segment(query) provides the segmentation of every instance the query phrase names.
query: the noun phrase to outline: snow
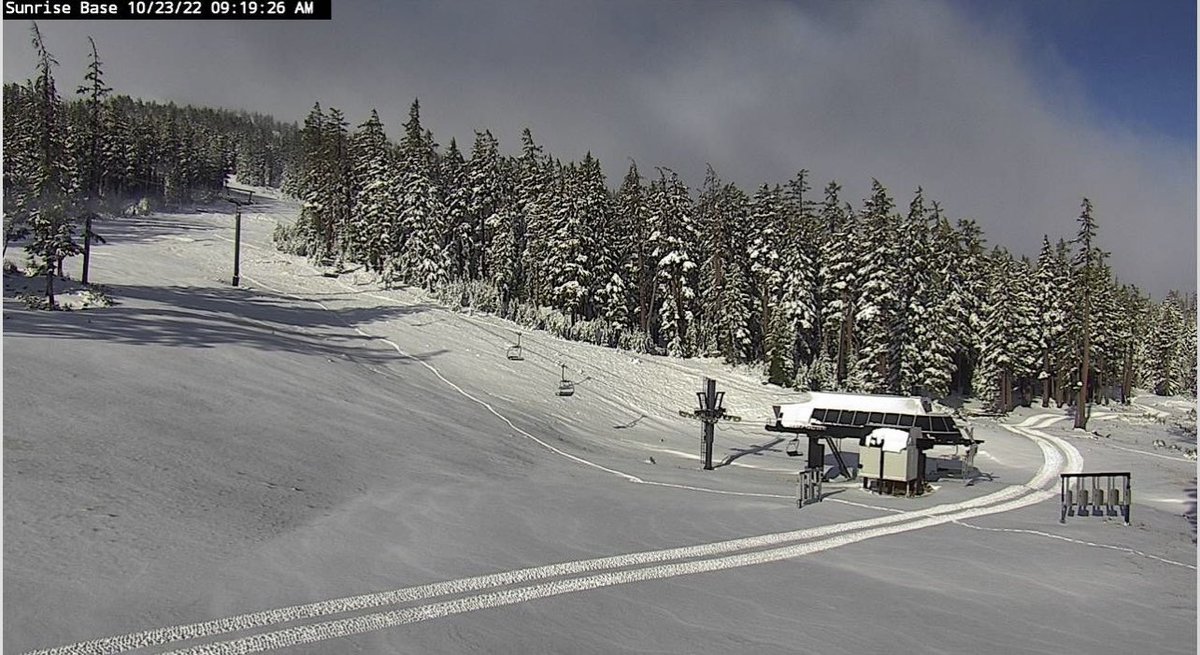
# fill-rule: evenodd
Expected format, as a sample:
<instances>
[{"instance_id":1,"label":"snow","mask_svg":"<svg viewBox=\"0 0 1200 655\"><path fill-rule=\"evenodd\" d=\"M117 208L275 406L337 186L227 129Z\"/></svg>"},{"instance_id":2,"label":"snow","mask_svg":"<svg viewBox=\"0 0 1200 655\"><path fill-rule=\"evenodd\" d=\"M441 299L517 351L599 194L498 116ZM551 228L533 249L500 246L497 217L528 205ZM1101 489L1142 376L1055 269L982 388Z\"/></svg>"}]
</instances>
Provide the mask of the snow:
<instances>
[{"instance_id":1,"label":"snow","mask_svg":"<svg viewBox=\"0 0 1200 655\"><path fill-rule=\"evenodd\" d=\"M782 404L780 408L781 423L782 427L804 427L812 424L811 414L814 409L831 409L910 414L926 414L921 397L912 397L824 392L804 392L801 396L803 402Z\"/></svg>"},{"instance_id":2,"label":"snow","mask_svg":"<svg viewBox=\"0 0 1200 655\"><path fill-rule=\"evenodd\" d=\"M872 447L881 447L886 452L901 452L907 449L909 442L909 433L905 431L893 428L879 428L872 431L866 438L866 445Z\"/></svg>"},{"instance_id":3,"label":"snow","mask_svg":"<svg viewBox=\"0 0 1200 655\"><path fill-rule=\"evenodd\" d=\"M919 499L876 497L850 485L827 485L826 501L795 509L796 459L787 457L777 436L763 431L774 405L864 400L847 394L798 394L763 384L760 370L730 368L713 359L676 360L561 341L496 318L448 312L419 289L387 289L361 269L333 279L271 246L270 231L299 211L295 203L265 196L243 213L242 288L230 288L232 216L213 210L110 220L96 228L110 240L94 252L92 279L109 287L113 307L54 313L29 311L6 294L4 313L4 650L13 653L132 633L159 639L163 651L292 630L317 640L299 652L491 652L681 653L869 651L880 643L928 653L980 652L1001 643L1010 652L1130 652L1195 653L1196 612L1194 521L1195 462L1151 442L1187 443L1174 425L1188 410L1142 395L1130 409L1096 407L1093 416L1116 416L1088 426L1112 436L1074 439L1061 409L1023 409L1003 424L981 420L975 432L987 445L975 486L943 481L936 492ZM1099 521L1057 522L1057 490L1039 495L1020 485L1055 476L1041 447L1019 430L1061 439L1082 453L1087 470L1132 470L1135 528ZM715 471L702 471L697 461L700 424L676 413L693 409L700 376L715 377L728 410L744 420L717 425ZM922 610L902 632L877 617L891 615L917 592ZM870 411L899 411L920 399L865 397ZM574 397L555 396L562 361L577 383ZM521 330L525 362L505 359L515 330Z\"/></svg>"}]
</instances>

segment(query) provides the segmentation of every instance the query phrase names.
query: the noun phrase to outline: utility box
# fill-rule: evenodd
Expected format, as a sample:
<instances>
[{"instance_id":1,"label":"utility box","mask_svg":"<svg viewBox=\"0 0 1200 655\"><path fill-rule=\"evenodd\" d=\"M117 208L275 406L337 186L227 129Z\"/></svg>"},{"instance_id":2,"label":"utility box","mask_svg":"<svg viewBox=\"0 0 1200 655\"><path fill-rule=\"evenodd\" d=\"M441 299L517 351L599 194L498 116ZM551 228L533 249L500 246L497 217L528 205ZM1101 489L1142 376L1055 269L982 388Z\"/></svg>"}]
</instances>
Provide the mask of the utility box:
<instances>
[{"instance_id":1,"label":"utility box","mask_svg":"<svg viewBox=\"0 0 1200 655\"><path fill-rule=\"evenodd\" d=\"M877 428L861 439L859 451L860 476L866 479L874 479L909 483L919 478L919 451L916 440L921 436L921 429L917 426L906 431L895 428Z\"/></svg>"}]
</instances>

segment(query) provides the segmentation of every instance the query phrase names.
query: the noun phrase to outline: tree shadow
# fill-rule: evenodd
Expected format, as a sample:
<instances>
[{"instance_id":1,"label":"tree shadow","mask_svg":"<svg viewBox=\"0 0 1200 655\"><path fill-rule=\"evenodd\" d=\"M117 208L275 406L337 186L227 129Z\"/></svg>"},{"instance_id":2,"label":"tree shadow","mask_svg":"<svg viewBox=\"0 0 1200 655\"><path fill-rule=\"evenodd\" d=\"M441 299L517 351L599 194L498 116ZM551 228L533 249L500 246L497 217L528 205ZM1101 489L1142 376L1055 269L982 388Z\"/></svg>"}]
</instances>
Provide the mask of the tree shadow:
<instances>
[{"instance_id":1,"label":"tree shadow","mask_svg":"<svg viewBox=\"0 0 1200 655\"><path fill-rule=\"evenodd\" d=\"M136 244L154 242L166 238L185 241L201 238L203 232L211 232L225 222L232 228L234 219L232 211L224 215L215 209L211 211L199 211L187 214L179 213L157 214L146 216L103 216L94 220L92 229L109 244L130 243Z\"/></svg>"},{"instance_id":2,"label":"tree shadow","mask_svg":"<svg viewBox=\"0 0 1200 655\"><path fill-rule=\"evenodd\" d=\"M760 445L753 445L748 448L729 448L734 453L727 456L719 463L714 465L714 469L729 465L738 459L747 455L762 455L763 451L772 452L780 452L776 446L786 440L783 438L778 438L768 443Z\"/></svg>"},{"instance_id":3,"label":"tree shadow","mask_svg":"<svg viewBox=\"0 0 1200 655\"><path fill-rule=\"evenodd\" d=\"M116 305L73 312L51 312L20 309L17 303L6 302L4 328L7 334L56 339L86 339L136 345L160 345L209 349L225 345L241 345L263 350L347 357L366 363L394 363L398 358L394 350L376 345L380 338L353 333L352 326L422 313L433 306L423 304L358 308L336 311L298 306L294 300L258 290L210 287L157 287L111 285L106 288ZM430 359L446 350L414 355L416 359Z\"/></svg>"},{"instance_id":4,"label":"tree shadow","mask_svg":"<svg viewBox=\"0 0 1200 655\"><path fill-rule=\"evenodd\" d=\"M624 424L614 425L612 429L627 429L632 428L638 424L642 420L647 417L645 414L640 414L639 416Z\"/></svg>"}]
</instances>

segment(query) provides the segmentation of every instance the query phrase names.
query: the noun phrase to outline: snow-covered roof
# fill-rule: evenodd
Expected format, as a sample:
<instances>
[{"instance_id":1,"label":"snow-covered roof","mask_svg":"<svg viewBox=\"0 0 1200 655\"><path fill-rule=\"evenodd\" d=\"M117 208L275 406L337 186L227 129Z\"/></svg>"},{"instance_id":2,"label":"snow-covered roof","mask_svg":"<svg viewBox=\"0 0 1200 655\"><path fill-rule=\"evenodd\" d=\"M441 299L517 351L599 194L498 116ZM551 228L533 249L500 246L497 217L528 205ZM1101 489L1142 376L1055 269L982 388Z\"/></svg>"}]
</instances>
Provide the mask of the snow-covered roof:
<instances>
[{"instance_id":1,"label":"snow-covered roof","mask_svg":"<svg viewBox=\"0 0 1200 655\"><path fill-rule=\"evenodd\" d=\"M779 424L784 427L800 427L812 425L811 415L814 409L827 409L919 415L928 415L923 400L919 397L821 392L808 392L803 395L807 398L804 402L780 405L780 417Z\"/></svg>"},{"instance_id":2,"label":"snow-covered roof","mask_svg":"<svg viewBox=\"0 0 1200 655\"><path fill-rule=\"evenodd\" d=\"M885 452L900 452L906 449L908 446L910 436L908 432L894 428L877 428L867 435L866 440L866 445L877 447L881 446Z\"/></svg>"}]
</instances>

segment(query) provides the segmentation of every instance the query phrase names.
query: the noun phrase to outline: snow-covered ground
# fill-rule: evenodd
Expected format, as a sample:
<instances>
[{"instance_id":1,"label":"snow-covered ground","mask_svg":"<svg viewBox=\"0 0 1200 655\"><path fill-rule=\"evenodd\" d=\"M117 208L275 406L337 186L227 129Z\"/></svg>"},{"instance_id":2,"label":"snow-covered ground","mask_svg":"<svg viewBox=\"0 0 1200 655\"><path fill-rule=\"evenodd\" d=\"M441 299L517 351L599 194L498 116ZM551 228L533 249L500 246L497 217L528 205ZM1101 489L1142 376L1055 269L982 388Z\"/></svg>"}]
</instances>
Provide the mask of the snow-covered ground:
<instances>
[{"instance_id":1,"label":"snow-covered ground","mask_svg":"<svg viewBox=\"0 0 1200 655\"><path fill-rule=\"evenodd\" d=\"M759 374L707 360L678 361L560 341L524 331L524 362L504 357L517 327L493 317L450 313L418 290L385 290L360 271L334 278L271 247L270 231L297 211L286 199L263 196L244 216L241 288L231 288L233 217L218 210L111 219L96 227L109 241L94 250L92 280L107 286L115 306L54 313L31 311L4 294L4 646L7 653L70 646L57 652L166 652L245 652L286 647L302 653L393 652L660 652L1195 653L1196 634L1195 437L1186 433L1191 400L1139 396L1130 407L1096 407L1088 432L1073 431L1065 411L1036 407L976 424L982 477L971 487L945 477L922 499L882 498L846 483L826 485L826 501L797 510L793 498L799 458L789 458L778 435L763 431L773 406L797 396L761 383ZM1085 516L1058 523L1059 471L1131 470L1134 490L1133 525ZM716 471L701 471L699 425L676 414L692 407L703 375L716 378L729 410L744 420L718 426ZM577 386L573 397L556 396L561 363Z\"/></svg>"}]
</instances>

